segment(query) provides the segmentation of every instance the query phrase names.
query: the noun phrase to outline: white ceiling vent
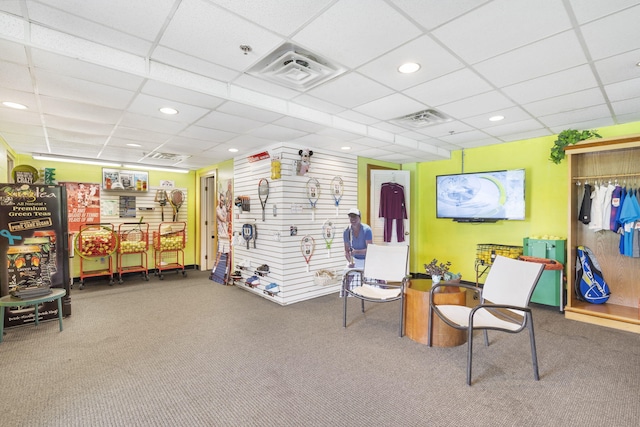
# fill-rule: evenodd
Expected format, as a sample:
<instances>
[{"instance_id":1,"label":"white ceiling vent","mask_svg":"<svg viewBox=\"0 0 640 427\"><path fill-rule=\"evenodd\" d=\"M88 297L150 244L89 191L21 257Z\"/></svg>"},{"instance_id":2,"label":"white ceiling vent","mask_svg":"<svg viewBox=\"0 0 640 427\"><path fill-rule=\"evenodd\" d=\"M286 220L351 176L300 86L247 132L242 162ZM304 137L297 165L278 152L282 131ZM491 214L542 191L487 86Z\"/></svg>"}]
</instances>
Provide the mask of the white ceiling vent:
<instances>
[{"instance_id":1,"label":"white ceiling vent","mask_svg":"<svg viewBox=\"0 0 640 427\"><path fill-rule=\"evenodd\" d=\"M294 45L288 43L281 46L248 70L248 74L297 90L305 91L337 76L345 72L345 68L331 63L317 55Z\"/></svg>"},{"instance_id":2,"label":"white ceiling vent","mask_svg":"<svg viewBox=\"0 0 640 427\"><path fill-rule=\"evenodd\" d=\"M441 112L434 109L428 109L391 120L397 124L409 126L415 128L419 128L444 123L452 121L452 118Z\"/></svg>"},{"instance_id":3,"label":"white ceiling vent","mask_svg":"<svg viewBox=\"0 0 640 427\"><path fill-rule=\"evenodd\" d=\"M191 156L177 154L173 153L169 153L155 152L156 153L149 154L146 158L150 159L159 160L168 160L174 162L180 162L185 160L189 158Z\"/></svg>"}]
</instances>

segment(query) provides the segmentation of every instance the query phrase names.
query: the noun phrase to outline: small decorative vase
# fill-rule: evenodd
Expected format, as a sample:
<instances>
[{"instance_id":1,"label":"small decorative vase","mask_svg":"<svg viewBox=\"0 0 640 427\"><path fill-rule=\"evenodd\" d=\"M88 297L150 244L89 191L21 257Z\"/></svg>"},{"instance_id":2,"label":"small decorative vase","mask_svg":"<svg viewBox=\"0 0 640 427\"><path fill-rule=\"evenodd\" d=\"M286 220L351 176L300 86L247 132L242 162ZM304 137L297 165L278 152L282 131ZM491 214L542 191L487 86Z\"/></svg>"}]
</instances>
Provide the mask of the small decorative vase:
<instances>
[{"instance_id":1,"label":"small decorative vase","mask_svg":"<svg viewBox=\"0 0 640 427\"><path fill-rule=\"evenodd\" d=\"M431 276L433 285L437 285L441 281L442 277L439 275L433 275Z\"/></svg>"}]
</instances>

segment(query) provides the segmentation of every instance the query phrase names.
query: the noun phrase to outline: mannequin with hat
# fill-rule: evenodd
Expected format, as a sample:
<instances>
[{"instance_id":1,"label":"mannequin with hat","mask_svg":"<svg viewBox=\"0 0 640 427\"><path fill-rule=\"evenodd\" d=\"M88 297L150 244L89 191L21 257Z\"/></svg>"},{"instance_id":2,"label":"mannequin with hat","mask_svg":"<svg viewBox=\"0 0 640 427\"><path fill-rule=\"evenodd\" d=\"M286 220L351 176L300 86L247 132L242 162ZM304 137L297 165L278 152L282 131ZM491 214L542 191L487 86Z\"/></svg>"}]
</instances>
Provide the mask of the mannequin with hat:
<instances>
[{"instance_id":1,"label":"mannequin with hat","mask_svg":"<svg viewBox=\"0 0 640 427\"><path fill-rule=\"evenodd\" d=\"M348 268L364 268L364 262L368 244L372 243L372 230L370 226L361 222L361 214L358 208L351 208L348 213L350 224L345 230L343 234L343 238L345 250L345 256L348 261Z\"/></svg>"}]
</instances>

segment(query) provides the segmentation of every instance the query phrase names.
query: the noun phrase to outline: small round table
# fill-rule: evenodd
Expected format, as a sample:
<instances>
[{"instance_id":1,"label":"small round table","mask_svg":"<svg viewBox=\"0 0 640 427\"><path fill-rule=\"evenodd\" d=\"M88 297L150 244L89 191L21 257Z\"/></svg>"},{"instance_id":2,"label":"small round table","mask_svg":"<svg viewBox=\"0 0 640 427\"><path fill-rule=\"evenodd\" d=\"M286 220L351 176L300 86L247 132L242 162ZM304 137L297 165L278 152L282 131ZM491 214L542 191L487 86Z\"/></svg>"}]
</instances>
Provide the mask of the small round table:
<instances>
[{"instance_id":1,"label":"small round table","mask_svg":"<svg viewBox=\"0 0 640 427\"><path fill-rule=\"evenodd\" d=\"M430 292L433 282L429 279L411 279L406 290L405 299L405 334L412 340L422 344L427 344L429 325L428 313L430 301ZM467 335L466 331L456 329L451 327L445 323L436 315L434 319L432 345L438 347L451 347L464 344L467 340ZM433 296L437 304L466 305L466 294L465 290L460 291L458 287L456 292L441 293L437 293Z\"/></svg>"},{"instance_id":2,"label":"small round table","mask_svg":"<svg viewBox=\"0 0 640 427\"><path fill-rule=\"evenodd\" d=\"M66 295L66 290L61 288L53 288L49 294L31 298L17 298L10 295L7 295L0 298L0 343L2 342L4 333L5 307L9 307L28 306L33 305L35 309L35 315L34 319L35 325L39 325L39 304L46 302L57 300L58 311L59 329L61 331L63 330L62 313L62 297Z\"/></svg>"}]
</instances>

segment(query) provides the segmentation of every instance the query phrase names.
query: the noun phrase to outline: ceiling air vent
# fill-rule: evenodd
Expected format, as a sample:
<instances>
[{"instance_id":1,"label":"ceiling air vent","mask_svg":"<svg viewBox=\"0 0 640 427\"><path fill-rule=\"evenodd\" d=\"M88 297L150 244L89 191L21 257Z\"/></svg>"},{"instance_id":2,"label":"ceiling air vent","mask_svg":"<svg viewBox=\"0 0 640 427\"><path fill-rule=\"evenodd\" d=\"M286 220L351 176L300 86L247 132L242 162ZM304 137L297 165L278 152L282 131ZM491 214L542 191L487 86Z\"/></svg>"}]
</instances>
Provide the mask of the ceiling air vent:
<instances>
[{"instance_id":1,"label":"ceiling air vent","mask_svg":"<svg viewBox=\"0 0 640 427\"><path fill-rule=\"evenodd\" d=\"M391 120L397 124L408 126L414 128L419 128L443 123L451 121L452 118L441 112L434 109L428 109Z\"/></svg>"},{"instance_id":2,"label":"ceiling air vent","mask_svg":"<svg viewBox=\"0 0 640 427\"><path fill-rule=\"evenodd\" d=\"M173 153L168 153L157 152L150 154L146 157L147 159L162 160L168 160L173 162L177 162L185 160L189 158L191 156L177 154Z\"/></svg>"},{"instance_id":3,"label":"ceiling air vent","mask_svg":"<svg viewBox=\"0 0 640 427\"><path fill-rule=\"evenodd\" d=\"M287 43L281 46L248 70L248 74L291 88L301 91L305 91L337 76L345 72L345 68L333 64L315 54L292 44Z\"/></svg>"}]
</instances>

